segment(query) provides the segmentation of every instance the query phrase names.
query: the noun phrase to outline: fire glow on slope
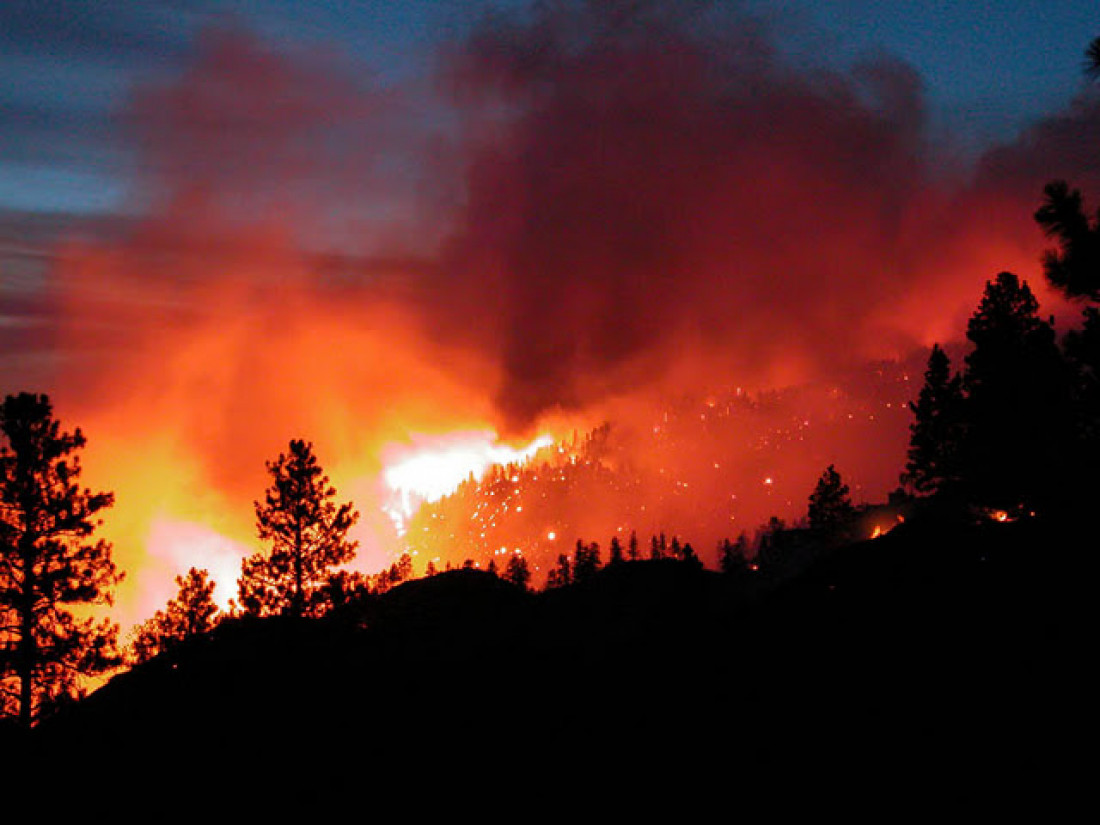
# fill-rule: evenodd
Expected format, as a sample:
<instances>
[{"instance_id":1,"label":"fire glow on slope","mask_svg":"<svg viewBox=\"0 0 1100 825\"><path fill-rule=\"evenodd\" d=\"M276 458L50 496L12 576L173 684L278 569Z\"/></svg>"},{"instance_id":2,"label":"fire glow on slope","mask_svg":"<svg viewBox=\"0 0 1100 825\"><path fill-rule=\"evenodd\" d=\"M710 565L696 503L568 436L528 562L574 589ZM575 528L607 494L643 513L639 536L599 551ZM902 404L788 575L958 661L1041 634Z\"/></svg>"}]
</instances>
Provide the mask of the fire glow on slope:
<instances>
[{"instance_id":1,"label":"fire glow on slope","mask_svg":"<svg viewBox=\"0 0 1100 825\"><path fill-rule=\"evenodd\" d=\"M415 437L412 447L391 446L383 451L385 468L382 476L392 494L383 509L390 517L399 536L404 535L407 522L421 503L435 501L455 490L469 475L479 479L490 466L524 462L540 450L553 444L553 439L547 435L540 436L524 447L515 448L499 442L497 434L490 430L449 433L445 435Z\"/></svg>"}]
</instances>

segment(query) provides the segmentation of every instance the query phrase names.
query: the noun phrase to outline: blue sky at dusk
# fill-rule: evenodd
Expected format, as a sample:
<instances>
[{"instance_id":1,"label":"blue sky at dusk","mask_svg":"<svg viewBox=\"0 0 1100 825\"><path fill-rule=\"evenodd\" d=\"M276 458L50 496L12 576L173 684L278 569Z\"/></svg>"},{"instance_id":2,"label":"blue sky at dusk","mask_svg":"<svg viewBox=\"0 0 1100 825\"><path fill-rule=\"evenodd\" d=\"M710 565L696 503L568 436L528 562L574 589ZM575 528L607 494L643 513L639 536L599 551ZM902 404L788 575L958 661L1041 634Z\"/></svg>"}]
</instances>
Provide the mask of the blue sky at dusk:
<instances>
[{"instance_id":1,"label":"blue sky at dusk","mask_svg":"<svg viewBox=\"0 0 1100 825\"><path fill-rule=\"evenodd\" d=\"M498 6L515 10L524 2L331 2L297 3L286 0L220 0L138 3L105 0L6 1L0 11L0 207L25 210L108 211L124 208L138 170L125 111L134 90L178 76L194 57L196 37L208 28L226 24L244 28L274 52L308 52L331 56L354 81L393 87L413 85L431 71L439 44L460 40L474 22ZM780 51L795 68L810 73L833 67L843 70L866 56L893 55L916 70L924 85L933 137L949 133L970 154L991 143L1009 140L1031 120L1063 109L1085 84L1081 71L1083 50L1100 31L1100 7L1092 0L1049 2L873 2L869 0L749 0L741 5L764 21Z\"/></svg>"}]
</instances>

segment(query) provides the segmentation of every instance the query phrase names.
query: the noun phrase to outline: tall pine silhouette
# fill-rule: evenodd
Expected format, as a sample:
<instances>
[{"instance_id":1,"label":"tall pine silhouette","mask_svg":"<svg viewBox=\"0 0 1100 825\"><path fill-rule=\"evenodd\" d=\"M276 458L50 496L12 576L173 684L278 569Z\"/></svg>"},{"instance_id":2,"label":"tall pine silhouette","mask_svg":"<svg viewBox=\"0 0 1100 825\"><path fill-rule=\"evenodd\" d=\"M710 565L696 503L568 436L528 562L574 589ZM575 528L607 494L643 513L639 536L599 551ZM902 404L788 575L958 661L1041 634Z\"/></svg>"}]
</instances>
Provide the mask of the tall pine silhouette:
<instances>
[{"instance_id":1,"label":"tall pine silhouette","mask_svg":"<svg viewBox=\"0 0 1100 825\"><path fill-rule=\"evenodd\" d=\"M1038 315L1038 303L1028 285L1011 272L1003 272L987 284L981 302L968 323L967 336L974 346L967 356L963 383L967 398L967 429L961 452L961 474L972 504L1008 509L1052 504L1060 494L1060 467L1070 448L1070 417L1068 373L1051 324Z\"/></svg>"},{"instance_id":2,"label":"tall pine silhouette","mask_svg":"<svg viewBox=\"0 0 1100 825\"><path fill-rule=\"evenodd\" d=\"M357 544L347 538L348 531L358 518L350 503L335 504L336 491L318 463L311 444L301 440L291 440L288 451L266 466L273 480L262 501L255 502L258 537L271 545L270 554L258 553L244 559L239 584L240 602L245 611L257 615L290 614L296 616L318 616L325 608L325 583L332 567L351 561Z\"/></svg>"},{"instance_id":3,"label":"tall pine silhouette","mask_svg":"<svg viewBox=\"0 0 1100 825\"><path fill-rule=\"evenodd\" d=\"M0 407L0 427L6 442L0 449L0 677L3 715L15 715L26 728L62 704L84 694L84 678L101 674L119 663L116 625L106 620L97 621L76 610L89 605L111 605L113 588L122 578L112 559L110 544L93 538L99 514L113 503L113 494L80 487L81 466L78 453L86 444L82 431L62 432L47 396L24 393L7 397Z\"/></svg>"},{"instance_id":4,"label":"tall pine silhouette","mask_svg":"<svg viewBox=\"0 0 1100 825\"><path fill-rule=\"evenodd\" d=\"M855 510L850 498L849 486L844 483L839 472L830 464L818 479L808 501L808 521L810 529L820 538L828 542L841 542L851 538Z\"/></svg>"},{"instance_id":5,"label":"tall pine silhouette","mask_svg":"<svg viewBox=\"0 0 1100 825\"><path fill-rule=\"evenodd\" d=\"M143 662L190 639L209 632L217 625L219 610L213 598L215 583L209 579L208 570L191 567L186 576L176 576L178 595L136 630L131 645L132 656L136 662Z\"/></svg>"},{"instance_id":6,"label":"tall pine silhouette","mask_svg":"<svg viewBox=\"0 0 1100 825\"><path fill-rule=\"evenodd\" d=\"M925 381L916 402L910 402L909 406L915 418L910 426L910 440L905 471L900 478L903 484L920 494L945 494L956 489L959 481L959 454L964 433L965 413L961 375L952 373L950 360L945 351L936 343L930 354L924 376Z\"/></svg>"}]
</instances>

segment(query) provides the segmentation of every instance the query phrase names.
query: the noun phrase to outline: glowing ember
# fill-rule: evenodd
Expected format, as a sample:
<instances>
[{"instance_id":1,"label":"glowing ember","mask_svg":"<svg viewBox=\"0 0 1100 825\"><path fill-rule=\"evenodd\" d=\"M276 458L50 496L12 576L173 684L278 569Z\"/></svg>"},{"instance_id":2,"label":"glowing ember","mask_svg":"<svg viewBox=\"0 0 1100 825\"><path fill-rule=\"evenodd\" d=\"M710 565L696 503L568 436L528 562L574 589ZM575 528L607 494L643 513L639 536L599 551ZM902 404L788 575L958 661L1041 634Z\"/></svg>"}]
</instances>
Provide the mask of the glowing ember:
<instances>
[{"instance_id":1,"label":"glowing ember","mask_svg":"<svg viewBox=\"0 0 1100 825\"><path fill-rule=\"evenodd\" d=\"M471 475L479 479L489 467L500 464L522 463L553 442L551 436L540 436L525 447L515 448L499 443L495 432L488 430L456 433L440 436L415 438L416 446L409 448L391 446L385 450L383 478L391 493L390 499L383 508L393 521L399 535L404 535L406 523L421 503L435 501L452 492Z\"/></svg>"},{"instance_id":2,"label":"glowing ember","mask_svg":"<svg viewBox=\"0 0 1100 825\"><path fill-rule=\"evenodd\" d=\"M880 524L876 524L873 528L870 537L872 539L878 538L888 533L900 524L904 523L905 519L901 514L896 514L894 523Z\"/></svg>"}]
</instances>

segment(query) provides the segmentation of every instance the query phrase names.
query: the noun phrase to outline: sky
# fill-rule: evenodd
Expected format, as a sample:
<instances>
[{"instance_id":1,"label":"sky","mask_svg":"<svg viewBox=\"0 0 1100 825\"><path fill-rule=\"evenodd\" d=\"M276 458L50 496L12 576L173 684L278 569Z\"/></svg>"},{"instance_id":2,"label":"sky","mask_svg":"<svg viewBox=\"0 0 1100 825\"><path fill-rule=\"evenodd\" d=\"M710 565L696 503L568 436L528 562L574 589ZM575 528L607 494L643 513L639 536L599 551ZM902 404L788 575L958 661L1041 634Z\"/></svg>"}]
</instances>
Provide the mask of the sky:
<instances>
[{"instance_id":1,"label":"sky","mask_svg":"<svg viewBox=\"0 0 1100 825\"><path fill-rule=\"evenodd\" d=\"M844 376L878 362L919 364L933 342L959 342L985 282L1007 269L1032 282L1046 312L1077 317L1044 288L1039 259L1045 242L1032 217L1046 182L1058 177L1100 194L1100 87L1083 76L1083 53L1100 28L1096 2L969 3L652 0L556 0L552 3L338 2L10 0L0 4L0 386L50 393L61 421L85 430L88 485L117 493L104 529L129 575L121 602L130 617L147 616L171 594L173 578L195 563L212 569L229 593L242 555L256 548L252 503L265 487L264 467L293 437L313 440L321 463L364 515L356 527L365 566L383 564L396 547L385 468L443 441L488 454L612 422L627 442L662 425L671 398L811 387L804 407L764 423L800 444L777 465L710 491L722 509L766 475L777 499L799 507L823 466L837 462L854 488L884 499L904 462L904 398L889 398L890 433L827 429ZM736 465L754 449L735 432L684 473ZM749 526L776 513L743 512Z\"/></svg>"},{"instance_id":2,"label":"sky","mask_svg":"<svg viewBox=\"0 0 1100 825\"><path fill-rule=\"evenodd\" d=\"M493 8L520 9L525 3L374 0L370 2L290 2L286 0L208 0L131 3L118 0L9 0L0 7L0 208L55 211L130 211L140 167L126 121L127 103L142 87L182 73L195 53L196 41L208 27L232 23L249 29L276 51L315 51L336 56L350 75L388 84L408 83L430 72L439 45L460 37ZM1008 140L1035 117L1063 108L1082 84L1080 69L1084 48L1100 27L1100 8L1090 0L948 2L905 2L896 0L748 0L742 4L774 28L777 42L795 66L814 73L825 67L848 67L869 55L890 54L911 66L922 80L935 129L951 135L969 158L993 141Z\"/></svg>"}]
</instances>

